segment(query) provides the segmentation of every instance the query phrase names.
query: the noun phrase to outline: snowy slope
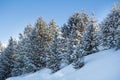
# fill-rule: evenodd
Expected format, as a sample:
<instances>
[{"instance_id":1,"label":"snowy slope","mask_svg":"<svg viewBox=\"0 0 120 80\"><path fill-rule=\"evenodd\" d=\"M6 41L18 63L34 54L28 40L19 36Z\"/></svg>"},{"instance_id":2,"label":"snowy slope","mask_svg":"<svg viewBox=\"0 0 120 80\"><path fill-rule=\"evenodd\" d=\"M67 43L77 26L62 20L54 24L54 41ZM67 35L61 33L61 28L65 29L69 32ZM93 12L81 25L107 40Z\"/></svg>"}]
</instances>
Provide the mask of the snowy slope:
<instances>
[{"instance_id":1,"label":"snowy slope","mask_svg":"<svg viewBox=\"0 0 120 80\"><path fill-rule=\"evenodd\" d=\"M50 73L52 72L48 69L44 69L35 73L21 76L10 78L6 80L120 80L120 50L116 51L113 49L110 50L102 51L85 57L85 66L78 70L73 69L72 65L70 65L57 72L53 74Z\"/></svg>"},{"instance_id":2,"label":"snowy slope","mask_svg":"<svg viewBox=\"0 0 120 80\"><path fill-rule=\"evenodd\" d=\"M104 51L88 56L86 59L86 65L81 69L75 72L67 77L64 78L64 80L120 80L120 51L115 52L112 50L107 50L109 51L106 51L102 52Z\"/></svg>"}]
</instances>

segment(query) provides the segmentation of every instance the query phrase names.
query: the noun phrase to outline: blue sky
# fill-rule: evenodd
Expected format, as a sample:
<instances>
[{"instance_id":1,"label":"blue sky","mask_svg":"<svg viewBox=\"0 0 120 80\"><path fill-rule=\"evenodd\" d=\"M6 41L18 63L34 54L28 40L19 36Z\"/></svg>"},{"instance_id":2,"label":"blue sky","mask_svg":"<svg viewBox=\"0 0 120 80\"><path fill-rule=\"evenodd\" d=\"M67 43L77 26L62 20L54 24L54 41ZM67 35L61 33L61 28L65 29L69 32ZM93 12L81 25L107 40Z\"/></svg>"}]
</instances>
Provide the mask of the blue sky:
<instances>
[{"instance_id":1,"label":"blue sky","mask_svg":"<svg viewBox=\"0 0 120 80\"><path fill-rule=\"evenodd\" d=\"M84 7L84 9L89 15L94 11L96 19L101 21L111 9L112 6L114 2L120 2L120 0L0 0L0 41L3 43L7 44L9 37L12 36L15 38L17 38L19 33L22 33L27 24L32 23L30 24L35 25L35 23L38 17L42 16L43 19L48 23L51 19L55 19L56 23L60 26L67 22L68 18L75 12L80 12Z\"/></svg>"}]
</instances>

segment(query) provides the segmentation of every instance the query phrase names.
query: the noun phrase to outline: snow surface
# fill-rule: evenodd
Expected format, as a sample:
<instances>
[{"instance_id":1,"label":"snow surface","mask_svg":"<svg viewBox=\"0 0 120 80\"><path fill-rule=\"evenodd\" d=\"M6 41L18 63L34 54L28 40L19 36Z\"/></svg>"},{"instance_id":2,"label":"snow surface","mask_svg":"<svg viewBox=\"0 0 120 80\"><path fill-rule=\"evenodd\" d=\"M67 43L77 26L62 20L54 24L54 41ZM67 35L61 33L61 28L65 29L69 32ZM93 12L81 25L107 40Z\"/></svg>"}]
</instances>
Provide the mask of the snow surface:
<instances>
[{"instance_id":1,"label":"snow surface","mask_svg":"<svg viewBox=\"0 0 120 80\"><path fill-rule=\"evenodd\" d=\"M85 57L85 66L78 70L76 70L71 66L73 65L70 65L64 68L53 74L51 74L51 70L47 69L44 69L37 72L26 75L23 75L21 76L8 78L7 80L120 80L120 68L119 70L120 66L120 50L116 51L113 49L109 49L111 50L107 50L96 53Z\"/></svg>"}]
</instances>

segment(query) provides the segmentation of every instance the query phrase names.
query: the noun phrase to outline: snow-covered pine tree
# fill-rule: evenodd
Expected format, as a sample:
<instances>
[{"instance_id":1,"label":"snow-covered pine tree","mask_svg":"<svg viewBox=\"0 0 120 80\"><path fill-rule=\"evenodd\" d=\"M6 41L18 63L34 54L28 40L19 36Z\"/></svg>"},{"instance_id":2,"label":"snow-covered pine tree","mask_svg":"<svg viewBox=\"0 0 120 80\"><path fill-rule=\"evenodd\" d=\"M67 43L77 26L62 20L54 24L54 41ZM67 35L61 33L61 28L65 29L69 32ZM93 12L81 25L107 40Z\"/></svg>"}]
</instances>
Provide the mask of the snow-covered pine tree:
<instances>
[{"instance_id":1,"label":"snow-covered pine tree","mask_svg":"<svg viewBox=\"0 0 120 80\"><path fill-rule=\"evenodd\" d=\"M11 77L11 71L13 68L14 60L16 56L16 54L17 54L15 49L16 49L17 42L14 40L13 40L12 36L9 41L9 43L7 47L5 49L0 56L0 78L1 80L5 80L6 78Z\"/></svg>"},{"instance_id":2,"label":"snow-covered pine tree","mask_svg":"<svg viewBox=\"0 0 120 80\"><path fill-rule=\"evenodd\" d=\"M87 26L89 22L89 18L87 13L86 13L84 9L82 9L81 15L82 25L84 30L82 31L84 31L86 26Z\"/></svg>"},{"instance_id":3,"label":"snow-covered pine tree","mask_svg":"<svg viewBox=\"0 0 120 80\"><path fill-rule=\"evenodd\" d=\"M85 53L83 45L79 43L77 46L76 50L75 48L73 55L72 53L73 59L73 61L72 65L73 65L75 69L78 69L82 67L83 65L84 67L84 59Z\"/></svg>"},{"instance_id":4,"label":"snow-covered pine tree","mask_svg":"<svg viewBox=\"0 0 120 80\"><path fill-rule=\"evenodd\" d=\"M25 27L23 34L23 38L28 38L30 35L33 29L32 25L30 24L28 24L27 27Z\"/></svg>"},{"instance_id":5,"label":"snow-covered pine tree","mask_svg":"<svg viewBox=\"0 0 120 80\"><path fill-rule=\"evenodd\" d=\"M50 37L48 29L48 25L46 23L42 18L38 18L37 22L34 29L33 29L31 34L29 38L30 44L29 46L28 44L28 54L29 60L30 58L35 66L36 66L37 70L39 70L45 67L46 67L46 54L49 52L48 47L50 40L51 42L51 37Z\"/></svg>"},{"instance_id":6,"label":"snow-covered pine tree","mask_svg":"<svg viewBox=\"0 0 120 80\"><path fill-rule=\"evenodd\" d=\"M70 17L68 21L68 29L70 30L69 33L70 31L69 35L70 35L73 30L74 30L74 34L73 38L74 40L74 44L77 45L78 41L80 41L82 37L81 34L84 30L84 29L82 21L80 14L80 13L77 12L73 14L74 15ZM68 36L68 37L69 37L69 36Z\"/></svg>"},{"instance_id":7,"label":"snow-covered pine tree","mask_svg":"<svg viewBox=\"0 0 120 80\"><path fill-rule=\"evenodd\" d=\"M53 38L52 42L49 47L49 49L50 53L48 54L46 60L47 58L46 67L52 69L52 72L55 72L59 70L60 68L61 62L60 64L61 60L61 48L62 50L61 45L60 38L61 38L59 33L57 32L59 31L55 32Z\"/></svg>"},{"instance_id":8,"label":"snow-covered pine tree","mask_svg":"<svg viewBox=\"0 0 120 80\"><path fill-rule=\"evenodd\" d=\"M120 49L120 4L116 3L115 2L113 9L114 13L114 17L115 21L114 26L116 26L115 35L115 45L116 49Z\"/></svg>"},{"instance_id":9,"label":"snow-covered pine tree","mask_svg":"<svg viewBox=\"0 0 120 80\"><path fill-rule=\"evenodd\" d=\"M67 39L70 33L70 32L69 28L67 24L65 24L61 27L62 37L64 37L64 39Z\"/></svg>"},{"instance_id":10,"label":"snow-covered pine tree","mask_svg":"<svg viewBox=\"0 0 120 80\"><path fill-rule=\"evenodd\" d=\"M85 28L89 21L89 17L88 16L84 10L83 9L81 13L79 13L77 12L73 14L74 15L70 17L67 24L64 24L62 28L61 27L62 32L62 36L64 40L63 40L65 44L63 45L65 49L64 50L64 54L67 54L63 57L68 57L66 58L65 59L65 63L66 61L68 65L69 64L73 61L72 60L70 56L74 51L73 49L75 49L75 47L78 43L78 42L82 43L83 39L83 33L85 29ZM66 50L66 44L68 46Z\"/></svg>"},{"instance_id":11,"label":"snow-covered pine tree","mask_svg":"<svg viewBox=\"0 0 120 80\"><path fill-rule=\"evenodd\" d=\"M68 65L67 54L67 45L68 47L66 39L63 37L63 32L62 34L61 28L58 28L56 32L58 33L59 45L59 49L58 49L61 54L59 54L60 60L60 67L59 68L61 69L66 66Z\"/></svg>"},{"instance_id":12,"label":"snow-covered pine tree","mask_svg":"<svg viewBox=\"0 0 120 80\"><path fill-rule=\"evenodd\" d=\"M83 25L82 20L80 13L77 12L73 14L74 15L70 17L66 26L66 24L63 25L62 30L62 35L64 39L64 43L68 43L63 45L65 46L63 47L67 46L67 50L66 48L64 54L66 54L64 57L66 58L65 61L67 64L73 63L71 62L73 61L71 57L73 56L71 56L74 50L73 50L78 43L78 41L81 41L82 37L81 33L83 32L83 27L84 29Z\"/></svg>"},{"instance_id":13,"label":"snow-covered pine tree","mask_svg":"<svg viewBox=\"0 0 120 80\"><path fill-rule=\"evenodd\" d=\"M84 10L83 9L81 13L79 13L77 12L72 15L68 20L68 23L63 25L62 30L63 36L67 41L67 37L68 39L70 34L71 34L72 30L74 30L74 44L77 45L80 40L82 43L83 39L82 40L83 36L83 33L85 28L89 21L89 17L88 16Z\"/></svg>"},{"instance_id":14,"label":"snow-covered pine tree","mask_svg":"<svg viewBox=\"0 0 120 80\"><path fill-rule=\"evenodd\" d=\"M59 29L54 19L52 19L48 25L50 27L48 28L49 30L48 29L50 37L51 38L50 42L52 42L52 39L54 35L54 31L55 32ZM50 43L49 42L49 44L50 44Z\"/></svg>"},{"instance_id":15,"label":"snow-covered pine tree","mask_svg":"<svg viewBox=\"0 0 120 80\"><path fill-rule=\"evenodd\" d=\"M74 28L80 32L83 32L85 28L89 21L89 18L87 14L84 10L84 8L81 12L81 13L76 12L68 19L68 23L63 25L62 30L63 34L64 35L67 37L69 36L68 35L72 32L70 31ZM67 35L67 36L66 36L66 35Z\"/></svg>"},{"instance_id":16,"label":"snow-covered pine tree","mask_svg":"<svg viewBox=\"0 0 120 80\"><path fill-rule=\"evenodd\" d=\"M22 60L23 60L20 53L21 49L21 48L23 45L22 46L18 40L18 44L16 48L17 53L15 59L13 66L13 69L11 71L11 76L17 76L22 74L21 69L21 65L23 64Z\"/></svg>"},{"instance_id":17,"label":"snow-covered pine tree","mask_svg":"<svg viewBox=\"0 0 120 80\"><path fill-rule=\"evenodd\" d=\"M33 64L31 59L28 58L28 55L29 51L30 51L28 46L30 46L30 41L28 37L30 37L31 32L32 30L32 26L31 25L27 25L27 26L24 30L23 36L21 33L20 35L18 44L17 49L17 58L16 56L15 61L14 68L12 70L11 74L12 76L16 76L27 73L35 71L36 69L35 65Z\"/></svg>"},{"instance_id":18,"label":"snow-covered pine tree","mask_svg":"<svg viewBox=\"0 0 120 80\"><path fill-rule=\"evenodd\" d=\"M62 68L70 64L69 61L70 57L68 53L68 50L69 46L68 48L69 39L70 38L68 38L70 34L70 29L69 31L68 25L64 24L61 28L61 32L62 32L61 36L62 36L61 42L62 46L62 51L61 58L62 56L61 64L61 68ZM74 42L74 41L73 40L73 42ZM69 57L69 58L68 59L68 57Z\"/></svg>"},{"instance_id":19,"label":"snow-covered pine tree","mask_svg":"<svg viewBox=\"0 0 120 80\"><path fill-rule=\"evenodd\" d=\"M62 54L60 55L61 59L61 63L60 68L62 68L68 65L69 65L69 60L67 59L68 55L67 51L68 53L68 46L67 42L68 38L66 39L63 37L60 39L61 49Z\"/></svg>"},{"instance_id":20,"label":"snow-covered pine tree","mask_svg":"<svg viewBox=\"0 0 120 80\"><path fill-rule=\"evenodd\" d=\"M119 42L120 36L120 5L117 3L115 3L112 10L111 11L104 20L101 24L101 31L102 43L101 41L102 44L105 48L106 49L117 47L118 47L120 43L119 44L120 40Z\"/></svg>"},{"instance_id":21,"label":"snow-covered pine tree","mask_svg":"<svg viewBox=\"0 0 120 80\"><path fill-rule=\"evenodd\" d=\"M84 35L84 39L83 37L84 41L83 42L85 53L86 51L86 55L90 54L99 50L98 49L97 47L98 45L96 31L97 27L98 27L94 19L94 14L92 14L92 17L90 22L86 28Z\"/></svg>"},{"instance_id":22,"label":"snow-covered pine tree","mask_svg":"<svg viewBox=\"0 0 120 80\"><path fill-rule=\"evenodd\" d=\"M72 55L76 47L74 43L74 29L69 36L69 38L67 40L67 51L66 58L68 62L68 64L70 64L74 61L73 60L72 56L73 57Z\"/></svg>"}]
</instances>

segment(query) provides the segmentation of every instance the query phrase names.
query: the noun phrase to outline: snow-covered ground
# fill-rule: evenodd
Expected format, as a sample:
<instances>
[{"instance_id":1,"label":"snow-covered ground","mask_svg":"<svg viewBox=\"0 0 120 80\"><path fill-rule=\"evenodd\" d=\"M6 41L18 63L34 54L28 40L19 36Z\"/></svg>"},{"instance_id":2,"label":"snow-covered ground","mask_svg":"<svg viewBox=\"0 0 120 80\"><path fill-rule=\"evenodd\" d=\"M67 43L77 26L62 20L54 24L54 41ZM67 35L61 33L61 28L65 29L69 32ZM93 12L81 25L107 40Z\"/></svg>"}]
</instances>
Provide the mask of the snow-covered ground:
<instances>
[{"instance_id":1,"label":"snow-covered ground","mask_svg":"<svg viewBox=\"0 0 120 80\"><path fill-rule=\"evenodd\" d=\"M9 78L6 80L120 80L120 50L116 51L113 49L109 49L111 50L107 50L96 53L85 57L85 66L78 70L76 70L71 66L73 65L70 65L53 74L50 73L52 72L48 69L44 69L37 72L26 75L24 75L16 77Z\"/></svg>"}]
</instances>

